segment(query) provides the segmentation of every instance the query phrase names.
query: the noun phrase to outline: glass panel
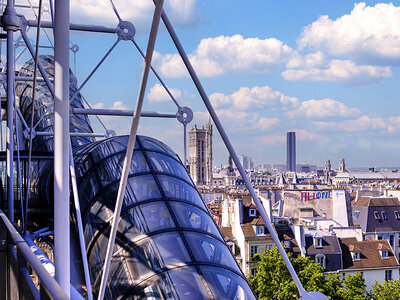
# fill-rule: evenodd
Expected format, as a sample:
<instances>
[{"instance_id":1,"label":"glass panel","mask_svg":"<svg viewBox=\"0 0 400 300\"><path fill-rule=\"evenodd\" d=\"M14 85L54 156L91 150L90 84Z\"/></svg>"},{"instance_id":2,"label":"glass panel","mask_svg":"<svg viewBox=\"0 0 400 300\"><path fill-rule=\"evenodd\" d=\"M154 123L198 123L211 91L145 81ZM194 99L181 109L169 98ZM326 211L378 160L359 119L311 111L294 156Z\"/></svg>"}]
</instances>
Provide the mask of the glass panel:
<instances>
[{"instance_id":1,"label":"glass panel","mask_svg":"<svg viewBox=\"0 0 400 300\"><path fill-rule=\"evenodd\" d=\"M128 251L130 253L130 257L126 259L128 259L128 264L129 271L131 275L135 282L142 280L144 277L149 276L158 270L165 267L161 256L157 248L158 248L151 238L147 238L139 243L130 245Z\"/></svg>"},{"instance_id":2,"label":"glass panel","mask_svg":"<svg viewBox=\"0 0 400 300\"><path fill-rule=\"evenodd\" d=\"M153 239L157 247L165 265L170 268L186 264L191 261L190 256L189 256L185 247L178 233L175 232L171 233L167 233L159 234L153 237Z\"/></svg>"},{"instance_id":3,"label":"glass panel","mask_svg":"<svg viewBox=\"0 0 400 300\"><path fill-rule=\"evenodd\" d=\"M180 199L188 201L206 209L204 204L198 193L195 188L181 180L171 177L163 175L157 175L158 178L161 184L163 190L167 198Z\"/></svg>"},{"instance_id":4,"label":"glass panel","mask_svg":"<svg viewBox=\"0 0 400 300\"><path fill-rule=\"evenodd\" d=\"M197 261L202 262L207 262L224 265L229 267L235 270L240 273L240 271L231 253L225 244L215 239L202 234L191 232L185 232L185 236L187 239L191 249Z\"/></svg>"},{"instance_id":5,"label":"glass panel","mask_svg":"<svg viewBox=\"0 0 400 300\"><path fill-rule=\"evenodd\" d=\"M214 267L202 266L200 268L206 281L211 289L213 294L216 299L232 300L233 299L256 299L248 284L244 279L237 275L227 270L220 268Z\"/></svg>"},{"instance_id":6,"label":"glass panel","mask_svg":"<svg viewBox=\"0 0 400 300\"><path fill-rule=\"evenodd\" d=\"M145 281L139 286L134 287L131 292L127 299L137 300L138 299L163 299L167 300L180 299L174 292L173 286L166 272L161 274L154 276L149 279Z\"/></svg>"},{"instance_id":7,"label":"glass panel","mask_svg":"<svg viewBox=\"0 0 400 300\"><path fill-rule=\"evenodd\" d=\"M149 150L153 150L163 152L173 157L177 157L177 156L174 151L163 143L155 139L145 136L139 136L140 141L144 149Z\"/></svg>"},{"instance_id":8,"label":"glass panel","mask_svg":"<svg viewBox=\"0 0 400 300\"><path fill-rule=\"evenodd\" d=\"M174 214L178 220L180 226L184 228L192 228L202 230L209 233L213 234L216 236L222 238L215 224L209 215L203 211L191 205L182 203L174 202L171 201L170 204L174 211Z\"/></svg>"},{"instance_id":9,"label":"glass panel","mask_svg":"<svg viewBox=\"0 0 400 300\"><path fill-rule=\"evenodd\" d=\"M182 164L168 156L159 153L153 152L148 152L146 153L152 163L152 165L155 171L163 172L165 173L169 173L181 178L186 181L191 182L191 180L187 172L184 168Z\"/></svg>"},{"instance_id":10,"label":"glass panel","mask_svg":"<svg viewBox=\"0 0 400 300\"><path fill-rule=\"evenodd\" d=\"M150 199L158 198L162 198L160 192L152 175L144 175L142 176L138 176L129 178L129 184L138 202Z\"/></svg>"},{"instance_id":11,"label":"glass panel","mask_svg":"<svg viewBox=\"0 0 400 300\"><path fill-rule=\"evenodd\" d=\"M148 232L156 231L161 229L174 228L174 223L168 210L164 202L160 201L156 202L142 205L139 208L141 211L147 224Z\"/></svg>"},{"instance_id":12,"label":"glass panel","mask_svg":"<svg viewBox=\"0 0 400 300\"><path fill-rule=\"evenodd\" d=\"M206 292L198 274L194 267L184 267L186 268L181 268L170 271L169 274L173 283L177 293L180 299L186 299L190 300L195 299L209 299L209 298Z\"/></svg>"}]
</instances>

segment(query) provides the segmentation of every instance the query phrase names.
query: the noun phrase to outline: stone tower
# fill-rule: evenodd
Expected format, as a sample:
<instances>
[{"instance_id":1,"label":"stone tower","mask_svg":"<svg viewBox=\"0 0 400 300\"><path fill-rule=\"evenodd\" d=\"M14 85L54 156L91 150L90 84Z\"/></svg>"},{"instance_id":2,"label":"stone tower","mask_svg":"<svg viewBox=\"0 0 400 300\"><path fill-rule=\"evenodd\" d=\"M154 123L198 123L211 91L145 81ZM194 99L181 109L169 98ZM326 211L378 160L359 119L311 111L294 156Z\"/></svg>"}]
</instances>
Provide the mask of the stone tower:
<instances>
[{"instance_id":1,"label":"stone tower","mask_svg":"<svg viewBox=\"0 0 400 300\"><path fill-rule=\"evenodd\" d=\"M345 159L343 158L342 158L339 163L339 172L347 172L345 163Z\"/></svg>"},{"instance_id":2,"label":"stone tower","mask_svg":"<svg viewBox=\"0 0 400 300\"><path fill-rule=\"evenodd\" d=\"M327 160L325 164L325 173L329 173L331 170L331 165L330 160Z\"/></svg>"},{"instance_id":3,"label":"stone tower","mask_svg":"<svg viewBox=\"0 0 400 300\"><path fill-rule=\"evenodd\" d=\"M206 125L201 128L201 129L196 126L189 131L189 162L190 174L193 180L196 185L210 185L212 180L212 125L210 120Z\"/></svg>"}]
</instances>

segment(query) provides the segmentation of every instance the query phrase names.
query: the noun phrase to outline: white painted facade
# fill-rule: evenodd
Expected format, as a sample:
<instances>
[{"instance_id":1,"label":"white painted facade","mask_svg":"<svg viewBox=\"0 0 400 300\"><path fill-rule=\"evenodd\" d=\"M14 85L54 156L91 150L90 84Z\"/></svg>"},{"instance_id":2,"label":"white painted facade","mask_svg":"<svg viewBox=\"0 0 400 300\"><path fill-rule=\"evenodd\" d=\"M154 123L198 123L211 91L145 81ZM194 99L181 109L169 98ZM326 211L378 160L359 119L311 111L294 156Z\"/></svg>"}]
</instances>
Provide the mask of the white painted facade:
<instances>
[{"instance_id":1,"label":"white painted facade","mask_svg":"<svg viewBox=\"0 0 400 300\"><path fill-rule=\"evenodd\" d=\"M392 268L388 268L370 269L348 270L340 270L339 273L346 275L353 275L357 273L357 272L361 272L363 277L365 281L367 291L371 290L372 287L376 280L379 284L383 284L385 281L385 273L391 271L392 276L392 280L398 280L399 278L399 269L400 267L394 267Z\"/></svg>"}]
</instances>

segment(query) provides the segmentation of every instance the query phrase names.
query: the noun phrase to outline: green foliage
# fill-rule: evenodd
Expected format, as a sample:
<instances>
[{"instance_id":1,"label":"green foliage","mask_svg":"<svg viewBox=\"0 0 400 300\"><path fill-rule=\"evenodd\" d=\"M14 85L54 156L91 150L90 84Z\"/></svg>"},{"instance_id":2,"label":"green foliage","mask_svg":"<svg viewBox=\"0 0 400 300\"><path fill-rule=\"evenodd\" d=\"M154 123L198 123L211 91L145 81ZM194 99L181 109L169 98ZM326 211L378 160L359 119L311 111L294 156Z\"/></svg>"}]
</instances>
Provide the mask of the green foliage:
<instances>
[{"instance_id":1,"label":"green foliage","mask_svg":"<svg viewBox=\"0 0 400 300\"><path fill-rule=\"evenodd\" d=\"M290 253L288 253L289 258L293 265L304 287L308 291L317 291L323 293L330 299L337 300L335 299L353 300L366 299L365 283L360 273L353 275L342 276L341 274L323 274L323 267L316 263L308 257L298 257L294 259ZM276 247L267 251L260 255L261 259L257 267L257 272L256 276L249 276L248 279L253 289L261 300L268 299L296 299L299 297L297 289L283 260Z\"/></svg>"},{"instance_id":2,"label":"green foliage","mask_svg":"<svg viewBox=\"0 0 400 300\"><path fill-rule=\"evenodd\" d=\"M371 299L380 299L395 300L400 299L400 280L395 280L397 281L390 281L383 283L385 284L379 284L376 280L374 285L373 285L369 295Z\"/></svg>"}]
</instances>

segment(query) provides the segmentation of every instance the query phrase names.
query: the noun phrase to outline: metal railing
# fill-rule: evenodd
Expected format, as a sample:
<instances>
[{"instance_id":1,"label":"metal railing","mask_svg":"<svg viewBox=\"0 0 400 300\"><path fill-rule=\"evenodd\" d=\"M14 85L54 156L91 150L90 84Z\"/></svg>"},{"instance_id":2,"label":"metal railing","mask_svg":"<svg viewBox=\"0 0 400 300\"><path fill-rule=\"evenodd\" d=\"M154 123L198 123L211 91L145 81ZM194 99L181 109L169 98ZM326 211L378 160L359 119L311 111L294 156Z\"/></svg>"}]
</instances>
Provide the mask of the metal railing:
<instances>
[{"instance_id":1,"label":"metal railing","mask_svg":"<svg viewBox=\"0 0 400 300\"><path fill-rule=\"evenodd\" d=\"M0 299L69 299L56 281L47 271L38 259L33 253L26 242L4 213L0 209ZM32 278L34 273L38 281L36 284Z\"/></svg>"}]
</instances>

